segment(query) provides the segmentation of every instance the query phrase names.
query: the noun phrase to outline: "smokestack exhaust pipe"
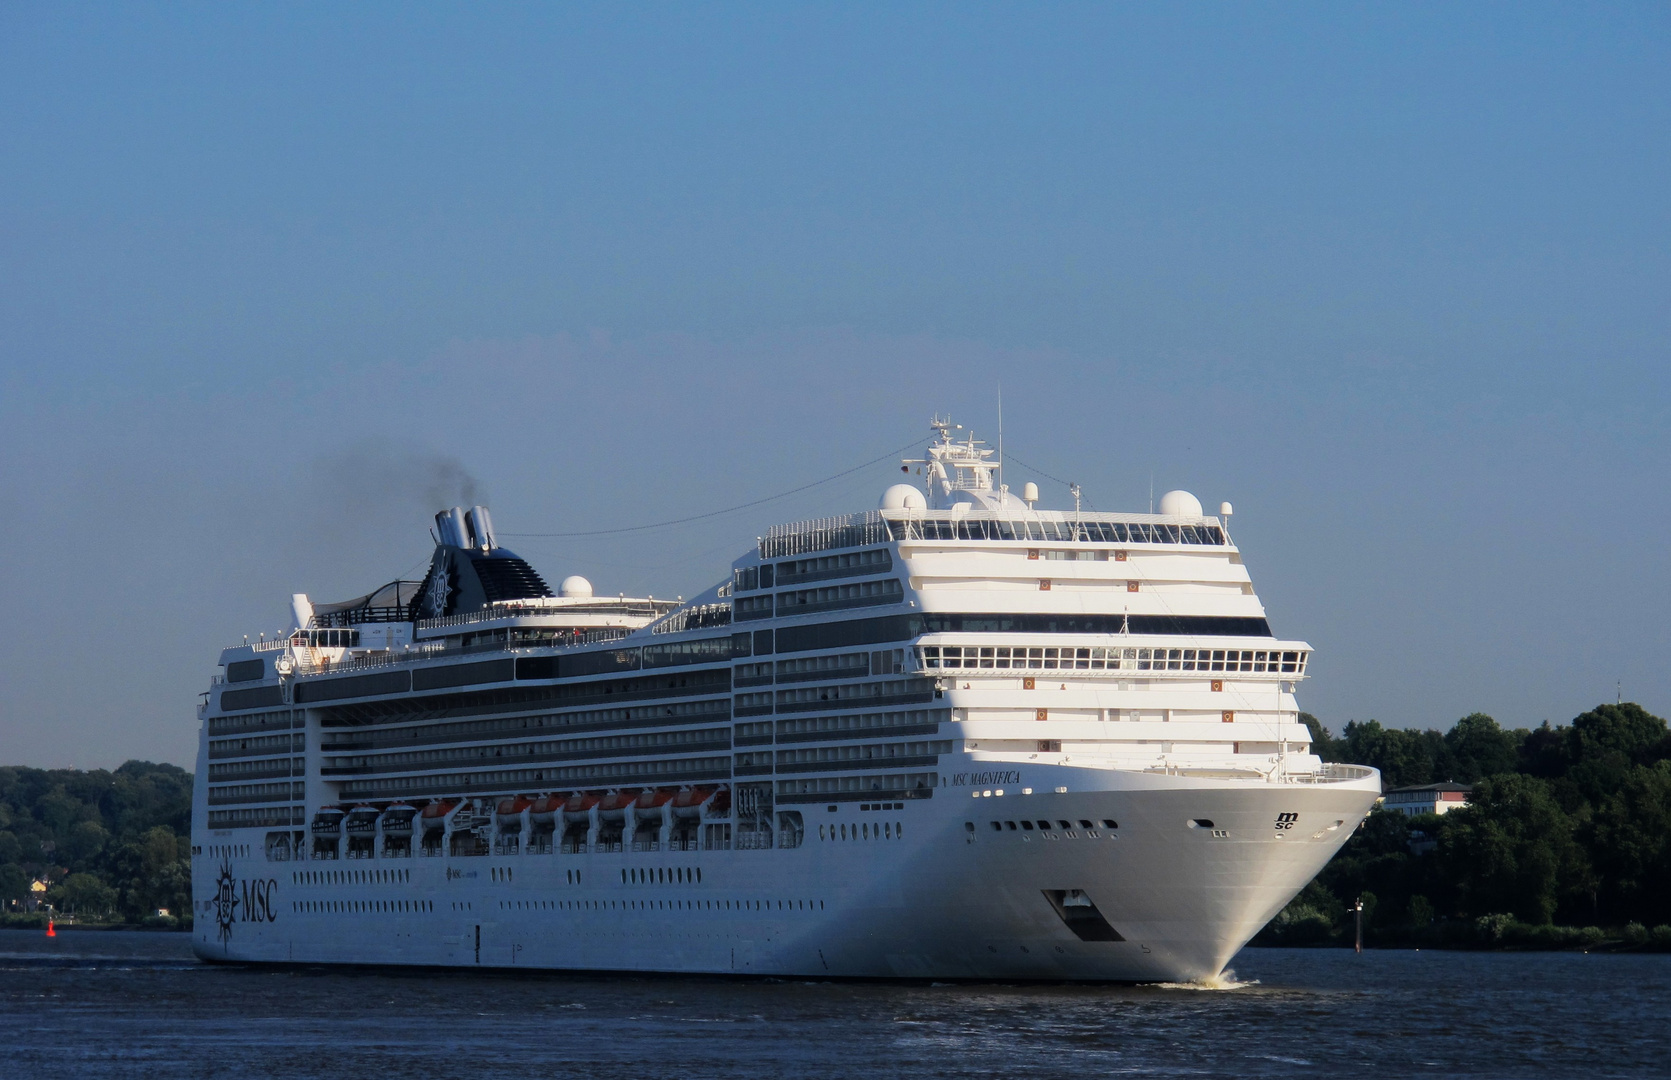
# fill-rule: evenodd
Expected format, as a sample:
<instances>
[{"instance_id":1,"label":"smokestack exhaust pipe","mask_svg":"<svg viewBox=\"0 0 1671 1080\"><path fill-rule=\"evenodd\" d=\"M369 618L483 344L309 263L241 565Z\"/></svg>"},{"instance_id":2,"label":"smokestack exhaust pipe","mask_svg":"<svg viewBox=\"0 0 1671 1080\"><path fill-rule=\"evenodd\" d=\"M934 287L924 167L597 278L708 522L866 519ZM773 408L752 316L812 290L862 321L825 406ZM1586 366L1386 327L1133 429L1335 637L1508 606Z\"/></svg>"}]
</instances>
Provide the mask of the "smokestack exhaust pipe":
<instances>
[{"instance_id":1,"label":"smokestack exhaust pipe","mask_svg":"<svg viewBox=\"0 0 1671 1080\"><path fill-rule=\"evenodd\" d=\"M461 508L454 507L448 510L437 513L435 519L440 541L444 546L459 547L471 546L467 539L465 515Z\"/></svg>"},{"instance_id":2,"label":"smokestack exhaust pipe","mask_svg":"<svg viewBox=\"0 0 1671 1080\"><path fill-rule=\"evenodd\" d=\"M469 527L472 545L485 552L497 547L488 509L484 506L477 505L472 507L467 516L467 523Z\"/></svg>"}]
</instances>

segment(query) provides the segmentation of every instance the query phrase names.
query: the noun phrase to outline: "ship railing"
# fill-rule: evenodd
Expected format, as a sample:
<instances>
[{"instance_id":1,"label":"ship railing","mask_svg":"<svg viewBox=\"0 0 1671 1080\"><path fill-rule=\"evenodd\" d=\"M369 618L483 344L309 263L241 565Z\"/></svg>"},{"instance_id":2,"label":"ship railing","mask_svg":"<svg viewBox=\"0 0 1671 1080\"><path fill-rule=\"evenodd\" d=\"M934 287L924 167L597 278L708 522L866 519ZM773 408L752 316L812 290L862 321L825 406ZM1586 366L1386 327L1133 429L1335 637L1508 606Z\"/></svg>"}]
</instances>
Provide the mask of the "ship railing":
<instances>
[{"instance_id":1,"label":"ship railing","mask_svg":"<svg viewBox=\"0 0 1671 1080\"><path fill-rule=\"evenodd\" d=\"M585 603L559 602L542 603L538 600L498 602L483 610L418 620L415 625L420 630L463 626L522 617L581 615L616 615L644 618L656 618L679 608L683 601L628 598L615 599L598 598Z\"/></svg>"},{"instance_id":2,"label":"ship railing","mask_svg":"<svg viewBox=\"0 0 1671 1080\"><path fill-rule=\"evenodd\" d=\"M773 526L759 542L759 551L763 558L777 558L824 550L888 542L892 537L887 522L877 510L862 513Z\"/></svg>"},{"instance_id":3,"label":"ship railing","mask_svg":"<svg viewBox=\"0 0 1671 1080\"><path fill-rule=\"evenodd\" d=\"M1054 511L1002 511L901 510L884 512L894 540L930 540L1018 541L1040 543L1169 544L1223 546L1230 542L1218 517L1195 518L1160 515Z\"/></svg>"},{"instance_id":4,"label":"ship railing","mask_svg":"<svg viewBox=\"0 0 1671 1080\"><path fill-rule=\"evenodd\" d=\"M1143 543L1225 546L1230 541L1218 517L1185 517L1151 514L1022 510L971 510L961 507L954 510L899 509L796 522L771 527L758 544L761 558L779 558L826 550L882 543L892 540L950 540L1058 542Z\"/></svg>"},{"instance_id":5,"label":"ship railing","mask_svg":"<svg viewBox=\"0 0 1671 1080\"><path fill-rule=\"evenodd\" d=\"M308 675L333 674L365 670L445 657L551 648L566 649L619 640L635 632L628 628L613 627L591 630L547 643L516 641L491 641L462 646L448 646L441 643L419 643L396 650L372 653L335 662L312 656L311 651L297 650L298 672Z\"/></svg>"},{"instance_id":6,"label":"ship railing","mask_svg":"<svg viewBox=\"0 0 1671 1080\"><path fill-rule=\"evenodd\" d=\"M689 606L678 610L650 626L651 634L676 633L700 629L716 628L730 625L732 621L732 608L729 602Z\"/></svg>"},{"instance_id":7,"label":"ship railing","mask_svg":"<svg viewBox=\"0 0 1671 1080\"><path fill-rule=\"evenodd\" d=\"M1324 763L1317 771L1305 773L1289 773L1286 778L1289 782L1318 784L1345 782L1366 779L1376 771L1371 767L1341 763Z\"/></svg>"},{"instance_id":8,"label":"ship railing","mask_svg":"<svg viewBox=\"0 0 1671 1080\"><path fill-rule=\"evenodd\" d=\"M298 650L296 654L297 669L300 673L311 675L370 669L434 658L444 654L461 652L460 648L449 650L439 644L419 643L396 651L378 652L337 661L315 656L311 650ZM503 648L504 643L495 642L496 646Z\"/></svg>"},{"instance_id":9,"label":"ship railing","mask_svg":"<svg viewBox=\"0 0 1671 1080\"><path fill-rule=\"evenodd\" d=\"M310 618L309 626L316 628L343 628L376 623L396 623L412 621L412 613L409 607L403 606L369 606L316 614Z\"/></svg>"}]
</instances>

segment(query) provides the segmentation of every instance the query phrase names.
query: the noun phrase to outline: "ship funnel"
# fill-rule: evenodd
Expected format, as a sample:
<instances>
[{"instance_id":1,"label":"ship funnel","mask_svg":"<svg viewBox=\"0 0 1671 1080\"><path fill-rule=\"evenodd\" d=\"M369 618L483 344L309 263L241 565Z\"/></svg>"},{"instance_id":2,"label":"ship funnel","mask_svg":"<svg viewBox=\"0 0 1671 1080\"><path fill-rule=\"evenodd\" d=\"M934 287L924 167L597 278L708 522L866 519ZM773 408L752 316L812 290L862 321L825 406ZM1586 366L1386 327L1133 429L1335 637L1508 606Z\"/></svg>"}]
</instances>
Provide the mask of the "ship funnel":
<instances>
[{"instance_id":1,"label":"ship funnel","mask_svg":"<svg viewBox=\"0 0 1671 1080\"><path fill-rule=\"evenodd\" d=\"M305 593L293 594L291 605L296 629L307 629L314 615L313 606Z\"/></svg>"},{"instance_id":2,"label":"ship funnel","mask_svg":"<svg viewBox=\"0 0 1671 1080\"><path fill-rule=\"evenodd\" d=\"M466 519L472 546L485 551L498 547L494 536L489 512L485 506L475 505L468 513Z\"/></svg>"},{"instance_id":3,"label":"ship funnel","mask_svg":"<svg viewBox=\"0 0 1671 1080\"><path fill-rule=\"evenodd\" d=\"M460 508L454 507L448 510L437 513L435 518L439 541L443 546L460 547L470 546L467 540L465 515Z\"/></svg>"}]
</instances>

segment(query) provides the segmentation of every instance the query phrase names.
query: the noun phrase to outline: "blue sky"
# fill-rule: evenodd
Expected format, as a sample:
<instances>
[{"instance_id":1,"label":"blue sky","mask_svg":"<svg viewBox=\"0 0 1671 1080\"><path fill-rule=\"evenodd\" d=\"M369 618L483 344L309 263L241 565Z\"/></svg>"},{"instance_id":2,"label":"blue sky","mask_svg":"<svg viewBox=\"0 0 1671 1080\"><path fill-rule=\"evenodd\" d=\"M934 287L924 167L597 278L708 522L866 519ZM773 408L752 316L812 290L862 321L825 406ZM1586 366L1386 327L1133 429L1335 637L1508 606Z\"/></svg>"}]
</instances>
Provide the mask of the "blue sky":
<instances>
[{"instance_id":1,"label":"blue sky","mask_svg":"<svg viewBox=\"0 0 1671 1080\"><path fill-rule=\"evenodd\" d=\"M1616 693L1671 712L1665 547L1671 212L1671 11L1663 5L116 5L0 4L0 538L14 630L0 639L0 763L111 765L131 756L191 763L195 702L221 645L281 626L289 592L352 596L423 562L433 497L467 471L506 532L561 532L662 520L745 502L841 471L908 442L936 409L990 432L1002 384L1007 449L1038 471L1080 482L1097 509L1146 510L1150 483L1237 503L1234 529L1277 630L1319 650L1301 701L1325 720L1442 727L1476 708L1517 726L1564 719ZM809 492L682 530L516 545L552 579L579 571L607 592L697 593L772 522L867 508L892 477L884 464Z\"/></svg>"}]
</instances>

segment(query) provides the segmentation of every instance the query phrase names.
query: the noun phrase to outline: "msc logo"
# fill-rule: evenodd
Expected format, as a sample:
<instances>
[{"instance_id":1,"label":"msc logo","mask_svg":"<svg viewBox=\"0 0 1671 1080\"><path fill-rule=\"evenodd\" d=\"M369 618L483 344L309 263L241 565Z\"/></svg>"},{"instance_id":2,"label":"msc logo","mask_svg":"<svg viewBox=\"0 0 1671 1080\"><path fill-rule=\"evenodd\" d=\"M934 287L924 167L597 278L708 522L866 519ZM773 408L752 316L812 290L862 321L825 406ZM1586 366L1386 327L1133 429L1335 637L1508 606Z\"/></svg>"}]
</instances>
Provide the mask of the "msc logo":
<instances>
[{"instance_id":1,"label":"msc logo","mask_svg":"<svg viewBox=\"0 0 1671 1080\"><path fill-rule=\"evenodd\" d=\"M224 944L230 940L238 901L235 880L232 874L229 862L223 861L216 883L216 893L212 902L220 941Z\"/></svg>"},{"instance_id":2,"label":"msc logo","mask_svg":"<svg viewBox=\"0 0 1671 1080\"><path fill-rule=\"evenodd\" d=\"M1275 829L1279 831L1291 830L1297 821L1298 814L1293 812L1286 812L1277 814L1275 822Z\"/></svg>"},{"instance_id":3,"label":"msc logo","mask_svg":"<svg viewBox=\"0 0 1671 1080\"><path fill-rule=\"evenodd\" d=\"M216 883L216 892L211 902L219 938L223 944L229 943L236 922L273 922L277 920L277 881L273 879L235 879L229 862L223 861Z\"/></svg>"}]
</instances>

